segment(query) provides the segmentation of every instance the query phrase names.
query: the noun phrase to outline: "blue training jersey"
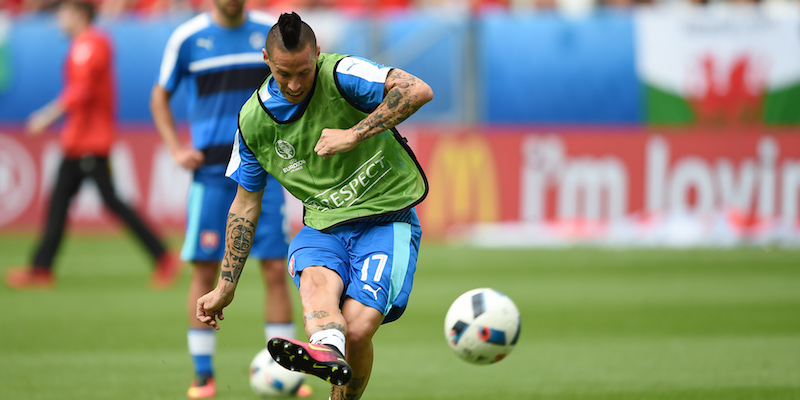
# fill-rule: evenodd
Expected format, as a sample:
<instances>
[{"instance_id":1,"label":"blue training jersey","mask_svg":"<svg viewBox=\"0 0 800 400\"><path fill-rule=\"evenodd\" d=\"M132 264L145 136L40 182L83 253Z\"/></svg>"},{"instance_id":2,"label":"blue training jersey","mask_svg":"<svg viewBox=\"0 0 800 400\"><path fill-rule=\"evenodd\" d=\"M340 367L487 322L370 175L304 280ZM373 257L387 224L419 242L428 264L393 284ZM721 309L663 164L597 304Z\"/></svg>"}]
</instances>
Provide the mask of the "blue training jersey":
<instances>
[{"instance_id":1,"label":"blue training jersey","mask_svg":"<svg viewBox=\"0 0 800 400\"><path fill-rule=\"evenodd\" d=\"M370 112L377 108L383 100L386 77L392 68L358 57L350 56L341 60L337 66L336 71L337 79L343 92L361 108ZM263 189L266 185L267 173L247 147L239 144L243 141L238 130L235 135L233 152L225 174L234 180L247 190L253 192ZM273 78L269 79L268 85L261 91L261 98L266 108L280 121L288 121L305 107L303 103L299 104L290 103L282 94Z\"/></svg>"},{"instance_id":2,"label":"blue training jersey","mask_svg":"<svg viewBox=\"0 0 800 400\"><path fill-rule=\"evenodd\" d=\"M269 68L264 62L261 50L265 44L266 35L277 19L265 13L248 10L245 22L239 27L231 28L219 26L214 23L209 13L203 13L180 25L172 34L165 48L157 83L172 94L183 81L188 87L188 115L190 126L192 145L205 153L205 163L201 170L223 171L230 157L233 141L230 133L236 131L238 114L241 107L269 74Z\"/></svg>"}]
</instances>

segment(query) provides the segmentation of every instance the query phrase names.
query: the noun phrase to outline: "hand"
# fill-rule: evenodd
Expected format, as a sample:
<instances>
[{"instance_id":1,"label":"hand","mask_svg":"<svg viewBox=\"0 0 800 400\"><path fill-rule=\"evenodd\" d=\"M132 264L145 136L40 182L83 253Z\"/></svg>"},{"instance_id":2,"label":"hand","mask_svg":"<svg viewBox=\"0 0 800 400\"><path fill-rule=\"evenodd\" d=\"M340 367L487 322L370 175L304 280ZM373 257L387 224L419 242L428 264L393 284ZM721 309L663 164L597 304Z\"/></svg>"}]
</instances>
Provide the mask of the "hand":
<instances>
[{"instance_id":1,"label":"hand","mask_svg":"<svg viewBox=\"0 0 800 400\"><path fill-rule=\"evenodd\" d=\"M49 120L45 114L41 112L33 112L28 119L26 125L26 129L28 134L35 136L40 134L50 125Z\"/></svg>"},{"instance_id":2,"label":"hand","mask_svg":"<svg viewBox=\"0 0 800 400\"><path fill-rule=\"evenodd\" d=\"M26 127L28 133L35 136L40 134L61 117L63 111L56 102L51 102L51 103L37 110L30 115L27 122Z\"/></svg>"},{"instance_id":3,"label":"hand","mask_svg":"<svg viewBox=\"0 0 800 400\"><path fill-rule=\"evenodd\" d=\"M321 136L313 150L320 156L324 158L353 149L358 143L356 135L349 129L345 130L339 129L329 129L327 128L322 130Z\"/></svg>"},{"instance_id":4,"label":"hand","mask_svg":"<svg viewBox=\"0 0 800 400\"><path fill-rule=\"evenodd\" d=\"M230 304L233 299L233 293L228 296L222 294L218 287L197 300L196 316L199 321L208 325L217 330L220 329L217 319L224 321L223 308Z\"/></svg>"},{"instance_id":5,"label":"hand","mask_svg":"<svg viewBox=\"0 0 800 400\"><path fill-rule=\"evenodd\" d=\"M172 153L173 157L177 164L187 169L191 170L195 170L203 164L204 160L204 156L202 152L196 149L192 148L182 148Z\"/></svg>"}]
</instances>

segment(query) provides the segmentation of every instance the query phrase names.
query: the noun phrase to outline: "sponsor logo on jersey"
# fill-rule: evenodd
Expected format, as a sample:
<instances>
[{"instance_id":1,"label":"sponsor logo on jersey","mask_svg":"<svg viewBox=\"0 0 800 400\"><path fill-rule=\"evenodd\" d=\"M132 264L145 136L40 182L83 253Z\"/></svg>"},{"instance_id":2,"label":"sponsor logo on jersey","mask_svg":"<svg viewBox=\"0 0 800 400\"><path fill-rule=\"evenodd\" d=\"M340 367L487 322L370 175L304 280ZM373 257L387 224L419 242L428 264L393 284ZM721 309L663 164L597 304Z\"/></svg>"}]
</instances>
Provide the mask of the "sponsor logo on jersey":
<instances>
[{"instance_id":1,"label":"sponsor logo on jersey","mask_svg":"<svg viewBox=\"0 0 800 400\"><path fill-rule=\"evenodd\" d=\"M290 275L290 276L294 277L295 275L295 259L294 254L290 259L288 265L288 271Z\"/></svg>"},{"instance_id":2,"label":"sponsor logo on jersey","mask_svg":"<svg viewBox=\"0 0 800 400\"><path fill-rule=\"evenodd\" d=\"M196 41L196 45L199 47L206 49L207 51L211 51L213 48L213 36L209 36L208 38L198 38Z\"/></svg>"},{"instance_id":3,"label":"sponsor logo on jersey","mask_svg":"<svg viewBox=\"0 0 800 400\"><path fill-rule=\"evenodd\" d=\"M345 62L349 62L349 66L346 66L348 67L343 70L348 71L353 68L356 64L356 60L348 57L343 60ZM343 68L343 65L342 66Z\"/></svg>"},{"instance_id":4,"label":"sponsor logo on jersey","mask_svg":"<svg viewBox=\"0 0 800 400\"><path fill-rule=\"evenodd\" d=\"M368 284L364 284L363 289L371 293L372 293L375 298L376 302L378 299L378 291L380 291L381 287L376 288L378 289L374 289Z\"/></svg>"},{"instance_id":5,"label":"sponsor logo on jersey","mask_svg":"<svg viewBox=\"0 0 800 400\"><path fill-rule=\"evenodd\" d=\"M93 45L86 42L82 42L75 45L71 54L72 62L76 65L83 65L87 63L91 57L93 52Z\"/></svg>"},{"instance_id":6,"label":"sponsor logo on jersey","mask_svg":"<svg viewBox=\"0 0 800 400\"><path fill-rule=\"evenodd\" d=\"M249 42L249 43L253 49L259 50L265 46L266 38L264 34L260 32L254 32L250 35Z\"/></svg>"}]
</instances>

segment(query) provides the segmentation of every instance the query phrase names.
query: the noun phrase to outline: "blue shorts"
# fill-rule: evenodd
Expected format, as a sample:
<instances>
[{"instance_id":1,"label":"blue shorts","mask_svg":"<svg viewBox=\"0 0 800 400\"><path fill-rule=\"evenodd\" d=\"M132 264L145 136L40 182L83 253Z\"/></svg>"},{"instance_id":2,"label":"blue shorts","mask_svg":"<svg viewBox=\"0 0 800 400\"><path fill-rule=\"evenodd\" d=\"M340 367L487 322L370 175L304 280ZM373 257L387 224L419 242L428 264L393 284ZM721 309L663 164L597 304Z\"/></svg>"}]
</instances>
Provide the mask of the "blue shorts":
<instances>
[{"instance_id":1,"label":"blue shorts","mask_svg":"<svg viewBox=\"0 0 800 400\"><path fill-rule=\"evenodd\" d=\"M401 316L405 310L413 284L421 236L421 230L419 226L401 222L385 222L361 221L335 228L327 233L305 226L300 230L290 245L288 268L295 284L299 288L301 271L308 266L323 266L336 272L342 279L345 287L341 302L348 296L365 305L379 310L385 317L383 323L392 322Z\"/></svg>"},{"instance_id":2,"label":"blue shorts","mask_svg":"<svg viewBox=\"0 0 800 400\"><path fill-rule=\"evenodd\" d=\"M189 191L188 201L185 239L181 254L182 259L188 261L219 261L223 259L225 246L224 242L228 211L235 196L238 184L229 177L218 176L195 176ZM288 246L288 222L285 216L285 201L282 187L272 176L268 176L267 183L262 200L262 209L257 226L253 245L250 255L258 259L282 259L286 257Z\"/></svg>"}]
</instances>

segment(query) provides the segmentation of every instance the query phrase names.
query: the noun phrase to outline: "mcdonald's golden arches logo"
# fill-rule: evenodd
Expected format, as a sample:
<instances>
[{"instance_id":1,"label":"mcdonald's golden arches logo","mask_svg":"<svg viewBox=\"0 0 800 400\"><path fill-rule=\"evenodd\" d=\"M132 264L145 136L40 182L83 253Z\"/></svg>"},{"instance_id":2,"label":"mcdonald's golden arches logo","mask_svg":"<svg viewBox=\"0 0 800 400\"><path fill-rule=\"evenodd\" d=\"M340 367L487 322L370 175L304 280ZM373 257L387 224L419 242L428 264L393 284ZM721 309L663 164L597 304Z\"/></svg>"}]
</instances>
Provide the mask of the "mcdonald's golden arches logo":
<instances>
[{"instance_id":1,"label":"mcdonald's golden arches logo","mask_svg":"<svg viewBox=\"0 0 800 400\"><path fill-rule=\"evenodd\" d=\"M423 225L424 229L434 234L444 234L450 226L467 224L496 222L499 217L499 186L497 180L495 161L489 146L485 139L478 135L443 137L436 142L427 167L431 190L426 201Z\"/></svg>"}]
</instances>

